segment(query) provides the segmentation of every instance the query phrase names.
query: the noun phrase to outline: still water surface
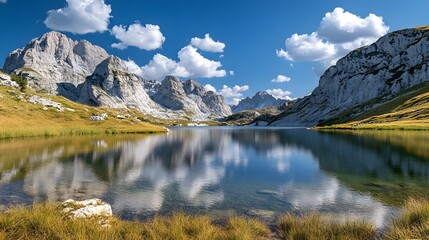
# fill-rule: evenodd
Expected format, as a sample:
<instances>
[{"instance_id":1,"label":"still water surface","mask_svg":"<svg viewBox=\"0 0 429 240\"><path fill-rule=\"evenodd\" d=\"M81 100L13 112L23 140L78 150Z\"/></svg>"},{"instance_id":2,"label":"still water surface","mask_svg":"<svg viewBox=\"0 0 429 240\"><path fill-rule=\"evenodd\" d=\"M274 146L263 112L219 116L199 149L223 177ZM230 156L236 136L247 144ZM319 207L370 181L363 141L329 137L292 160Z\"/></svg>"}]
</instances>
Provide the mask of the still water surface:
<instances>
[{"instance_id":1,"label":"still water surface","mask_svg":"<svg viewBox=\"0 0 429 240\"><path fill-rule=\"evenodd\" d=\"M220 220L232 211L240 215L262 215L272 221L280 214L289 212L299 214L315 211L331 214L341 218L352 217L370 220L378 226L382 226L396 214L401 201L409 196L429 196L429 134L425 132L400 132L394 131L326 133L303 129L253 128L173 128L170 134L142 136L106 136L13 140L0 142L0 206L48 201L61 201L71 198L77 199L100 198L111 204L115 214L127 219L147 219L157 214L169 214L175 211L183 211L189 213L207 213Z\"/></svg>"}]
</instances>

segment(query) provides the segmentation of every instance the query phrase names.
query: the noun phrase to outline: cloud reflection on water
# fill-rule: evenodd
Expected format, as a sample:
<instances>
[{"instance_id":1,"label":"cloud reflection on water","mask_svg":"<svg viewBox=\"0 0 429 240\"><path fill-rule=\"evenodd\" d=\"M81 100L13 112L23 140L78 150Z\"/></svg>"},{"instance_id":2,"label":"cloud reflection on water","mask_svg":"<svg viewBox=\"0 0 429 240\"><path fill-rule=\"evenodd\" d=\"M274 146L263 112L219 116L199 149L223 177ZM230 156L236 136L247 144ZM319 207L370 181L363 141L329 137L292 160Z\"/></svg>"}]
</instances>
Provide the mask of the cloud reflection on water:
<instances>
[{"instance_id":1,"label":"cloud reflection on water","mask_svg":"<svg viewBox=\"0 0 429 240\"><path fill-rule=\"evenodd\" d=\"M392 210L365 192L358 191L349 187L355 184L344 180L343 175L362 177L363 184L366 177L376 176L382 180L387 176L397 176L401 182L410 177L410 172L423 174L415 177L426 178L428 165L394 149L389 154L391 161L386 159L386 152L377 150L374 144L366 145L352 137L341 137L304 130L242 129L175 129L167 135L157 135L139 138L125 138L117 139L109 137L93 139L83 139L80 143L78 137L69 142L46 144L29 154L24 152L16 152L16 161L9 165L1 163L0 187L22 179L24 192L34 197L35 201L96 197L108 199L112 204L115 211L147 212L165 210L166 206L209 209L236 209L242 211L252 208L270 208L277 211L310 211L315 210L335 214L339 216L360 215L372 220L380 226ZM279 195L262 196L254 193L265 188L279 192ZM406 162L408 167L398 174L397 165L403 166ZM419 167L419 171L414 171L415 167ZM84 145L86 150L80 150Z\"/></svg>"}]
</instances>

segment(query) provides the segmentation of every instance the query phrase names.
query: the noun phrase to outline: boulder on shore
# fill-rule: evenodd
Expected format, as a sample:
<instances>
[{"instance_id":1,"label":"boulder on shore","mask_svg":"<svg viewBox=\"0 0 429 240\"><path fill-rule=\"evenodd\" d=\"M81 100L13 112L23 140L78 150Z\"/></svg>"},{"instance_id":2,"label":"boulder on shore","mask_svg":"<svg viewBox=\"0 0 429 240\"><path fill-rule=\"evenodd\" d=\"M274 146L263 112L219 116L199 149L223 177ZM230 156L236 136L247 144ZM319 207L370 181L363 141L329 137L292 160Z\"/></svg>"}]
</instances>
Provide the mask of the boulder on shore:
<instances>
[{"instance_id":1,"label":"boulder on shore","mask_svg":"<svg viewBox=\"0 0 429 240\"><path fill-rule=\"evenodd\" d=\"M80 219L84 218L101 217L108 217L112 216L112 210L110 204L106 203L99 199L92 199L81 201L77 201L70 199L62 203L63 208L62 212L66 214L70 217Z\"/></svg>"}]
</instances>

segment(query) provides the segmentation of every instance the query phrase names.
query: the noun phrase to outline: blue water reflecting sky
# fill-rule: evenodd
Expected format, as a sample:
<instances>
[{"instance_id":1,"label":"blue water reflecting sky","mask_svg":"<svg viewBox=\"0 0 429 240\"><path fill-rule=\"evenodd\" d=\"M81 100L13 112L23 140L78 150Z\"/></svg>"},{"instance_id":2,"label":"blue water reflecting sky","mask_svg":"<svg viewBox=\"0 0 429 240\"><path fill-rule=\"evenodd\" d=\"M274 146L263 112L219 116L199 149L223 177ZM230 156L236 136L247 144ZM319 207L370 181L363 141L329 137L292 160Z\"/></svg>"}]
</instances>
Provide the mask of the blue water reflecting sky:
<instances>
[{"instance_id":1,"label":"blue water reflecting sky","mask_svg":"<svg viewBox=\"0 0 429 240\"><path fill-rule=\"evenodd\" d=\"M231 128L175 128L167 135L140 136L68 138L56 140L39 139L43 144L28 145L24 144L14 148L8 147L12 143L2 143L2 154L0 158L0 203L4 205L15 203L29 204L34 201L61 201L69 198L82 199L97 197L111 203L115 213L126 218L148 218L156 213L167 214L179 210L192 213L225 213L230 210L246 215L253 210L273 211L277 214L290 212L298 214L315 211L332 214L340 218L352 217L370 219L379 227L398 210L389 202L377 197L378 190L363 190L359 187L382 182L411 183L418 186L428 183L429 165L417 157L394 147L389 147L389 152L379 150L387 143L365 143L358 137L322 133L303 129ZM407 169L401 168L406 163ZM402 161L391 161L398 158Z\"/></svg>"}]
</instances>

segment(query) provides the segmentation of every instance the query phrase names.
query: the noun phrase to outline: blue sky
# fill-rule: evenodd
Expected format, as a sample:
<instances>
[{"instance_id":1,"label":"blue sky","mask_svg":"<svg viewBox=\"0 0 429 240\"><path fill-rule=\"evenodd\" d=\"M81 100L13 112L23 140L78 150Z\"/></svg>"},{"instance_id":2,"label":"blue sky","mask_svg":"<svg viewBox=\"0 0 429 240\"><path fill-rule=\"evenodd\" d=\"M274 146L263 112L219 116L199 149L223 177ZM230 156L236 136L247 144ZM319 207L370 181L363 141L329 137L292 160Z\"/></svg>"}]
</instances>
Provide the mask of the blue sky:
<instances>
[{"instance_id":1,"label":"blue sky","mask_svg":"<svg viewBox=\"0 0 429 240\"><path fill-rule=\"evenodd\" d=\"M371 42L383 34L405 28L429 24L429 1L377 0L344 1L330 0L299 1L289 0L221 0L213 1L179 0L155 0L135 1L113 0L9 0L0 0L0 20L2 24L2 33L0 37L0 62L1 66L9 52L24 45L33 38L38 37L52 29L59 30L73 39L85 39L106 49L109 53L134 62L135 72L145 77L159 78L163 74L171 73L178 74L182 79L193 78L226 96L230 102L255 93L261 90L269 90L278 97L291 98L301 97L310 93L317 86L319 77L325 68L354 47ZM93 8L80 11L72 8L82 4ZM138 35L127 27L133 24L140 30ZM115 42L119 48L129 45L125 50L111 47ZM147 38L146 42L132 42L139 38ZM168 64L168 69L159 69L160 64ZM284 82L272 82L279 75L283 75L278 79ZM209 34L210 38L205 39L205 34ZM157 64L149 64L151 60Z\"/></svg>"}]
</instances>

